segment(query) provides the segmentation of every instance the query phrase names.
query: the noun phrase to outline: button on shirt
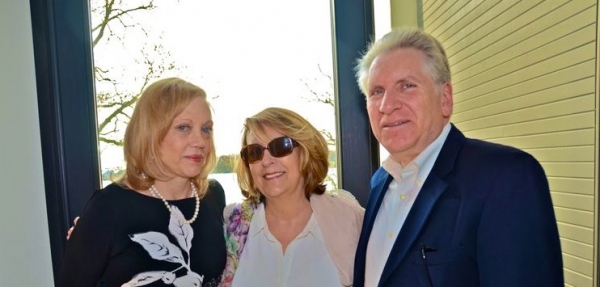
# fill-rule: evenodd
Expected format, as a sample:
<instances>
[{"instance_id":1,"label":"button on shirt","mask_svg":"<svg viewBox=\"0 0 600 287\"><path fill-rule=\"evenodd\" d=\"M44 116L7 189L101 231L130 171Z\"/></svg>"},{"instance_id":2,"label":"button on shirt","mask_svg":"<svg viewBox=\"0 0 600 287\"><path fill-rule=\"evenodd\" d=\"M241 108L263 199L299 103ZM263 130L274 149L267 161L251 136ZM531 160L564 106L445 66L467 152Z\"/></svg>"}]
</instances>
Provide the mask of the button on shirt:
<instances>
[{"instance_id":1,"label":"button on shirt","mask_svg":"<svg viewBox=\"0 0 600 287\"><path fill-rule=\"evenodd\" d=\"M251 221L247 241L245 245L232 283L232 287L295 287L318 286L342 286L339 278L337 269L326 248L321 231L313 214L304 228L299 234L288 246L284 255L280 244L270 232L267 225L265 215L264 207L262 203L255 211Z\"/></svg>"},{"instance_id":2,"label":"button on shirt","mask_svg":"<svg viewBox=\"0 0 600 287\"><path fill-rule=\"evenodd\" d=\"M382 167L394 178L389 185L381 205L378 211L368 243L366 257L365 286L369 287L373 287L377 286L390 253L398 235L421 188L433 166L442 147L450 131L451 125L448 123L443 129L440 135L427 148L405 167L388 157L382 164Z\"/></svg>"}]
</instances>

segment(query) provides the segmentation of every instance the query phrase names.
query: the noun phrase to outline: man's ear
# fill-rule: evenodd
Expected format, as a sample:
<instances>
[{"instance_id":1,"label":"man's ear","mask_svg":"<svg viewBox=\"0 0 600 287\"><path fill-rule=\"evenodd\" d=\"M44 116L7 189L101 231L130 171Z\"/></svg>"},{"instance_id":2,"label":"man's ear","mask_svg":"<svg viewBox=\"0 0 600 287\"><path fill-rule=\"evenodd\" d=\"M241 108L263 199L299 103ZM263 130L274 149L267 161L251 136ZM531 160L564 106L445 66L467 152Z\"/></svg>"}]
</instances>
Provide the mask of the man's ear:
<instances>
[{"instance_id":1,"label":"man's ear","mask_svg":"<svg viewBox=\"0 0 600 287\"><path fill-rule=\"evenodd\" d=\"M441 103L442 113L444 117L449 118L451 115L453 111L453 88L451 82L447 82L442 85L441 94Z\"/></svg>"}]
</instances>

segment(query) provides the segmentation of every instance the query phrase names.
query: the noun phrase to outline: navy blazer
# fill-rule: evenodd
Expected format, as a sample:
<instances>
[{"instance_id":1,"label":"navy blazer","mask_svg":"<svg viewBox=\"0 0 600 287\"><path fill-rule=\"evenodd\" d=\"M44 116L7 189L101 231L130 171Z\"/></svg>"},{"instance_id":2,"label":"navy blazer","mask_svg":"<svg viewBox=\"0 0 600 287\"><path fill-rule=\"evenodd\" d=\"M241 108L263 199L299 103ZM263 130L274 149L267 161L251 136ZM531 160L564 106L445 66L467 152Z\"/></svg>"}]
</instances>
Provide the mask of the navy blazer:
<instances>
[{"instance_id":1,"label":"navy blazer","mask_svg":"<svg viewBox=\"0 0 600 287\"><path fill-rule=\"evenodd\" d=\"M538 161L529 154L515 148L478 140L467 138L453 125L451 130L399 233L384 267L378 286L411 287L464 287L477 286L518 287L522 286L541 287L564 286L561 251L557 227L546 176ZM368 242L376 216L392 178L384 169L379 168L372 177L371 188L355 260L354 286L364 287L365 260ZM383 254L381 260L387 260Z\"/></svg>"}]
</instances>

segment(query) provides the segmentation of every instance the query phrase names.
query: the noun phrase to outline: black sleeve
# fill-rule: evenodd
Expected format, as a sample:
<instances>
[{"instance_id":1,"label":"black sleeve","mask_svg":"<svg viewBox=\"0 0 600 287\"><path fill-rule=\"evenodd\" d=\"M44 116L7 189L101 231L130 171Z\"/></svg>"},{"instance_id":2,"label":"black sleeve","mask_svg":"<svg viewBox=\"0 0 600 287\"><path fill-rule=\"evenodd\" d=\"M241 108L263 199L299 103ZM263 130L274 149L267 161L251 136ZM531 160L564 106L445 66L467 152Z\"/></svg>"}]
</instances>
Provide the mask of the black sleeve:
<instances>
[{"instance_id":1,"label":"black sleeve","mask_svg":"<svg viewBox=\"0 0 600 287\"><path fill-rule=\"evenodd\" d=\"M547 179L542 167L532 156L524 153L513 153L505 157L505 165L498 176L497 183L492 186L479 222L477 256L478 268L480 272L480 281L482 286L563 286L562 256L558 232Z\"/></svg>"},{"instance_id":2,"label":"black sleeve","mask_svg":"<svg viewBox=\"0 0 600 287\"><path fill-rule=\"evenodd\" d=\"M213 179L211 179L209 183L209 188L207 193L207 197L211 198L209 199L217 208L221 213L221 219L222 217L222 212L226 204L226 200L224 190L220 183L217 181Z\"/></svg>"},{"instance_id":3,"label":"black sleeve","mask_svg":"<svg viewBox=\"0 0 600 287\"><path fill-rule=\"evenodd\" d=\"M116 223L116 217L114 205L111 202L110 197L106 196L100 191L96 191L87 204L86 208L77 223L68 242L60 273L59 286L64 287L80 287L95 286L100 279L108 262Z\"/></svg>"}]
</instances>

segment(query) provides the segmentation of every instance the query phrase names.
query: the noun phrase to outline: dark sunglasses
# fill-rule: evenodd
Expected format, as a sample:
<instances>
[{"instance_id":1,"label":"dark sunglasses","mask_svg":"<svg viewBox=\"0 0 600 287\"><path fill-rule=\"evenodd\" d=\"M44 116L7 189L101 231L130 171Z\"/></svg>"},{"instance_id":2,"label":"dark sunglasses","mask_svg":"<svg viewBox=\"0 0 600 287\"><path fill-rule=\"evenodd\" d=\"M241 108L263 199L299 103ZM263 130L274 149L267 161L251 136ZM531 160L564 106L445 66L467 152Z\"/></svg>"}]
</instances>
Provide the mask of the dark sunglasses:
<instances>
[{"instance_id":1,"label":"dark sunglasses","mask_svg":"<svg viewBox=\"0 0 600 287\"><path fill-rule=\"evenodd\" d=\"M286 156L292 153L294 148L300 144L294 140L289 137L285 136L283 137L275 138L267 144L267 147L264 147L259 144L252 144L244 146L241 150L240 154L243 161L247 164L251 164L260 160L263 158L265 148L273 157L280 158Z\"/></svg>"}]
</instances>

